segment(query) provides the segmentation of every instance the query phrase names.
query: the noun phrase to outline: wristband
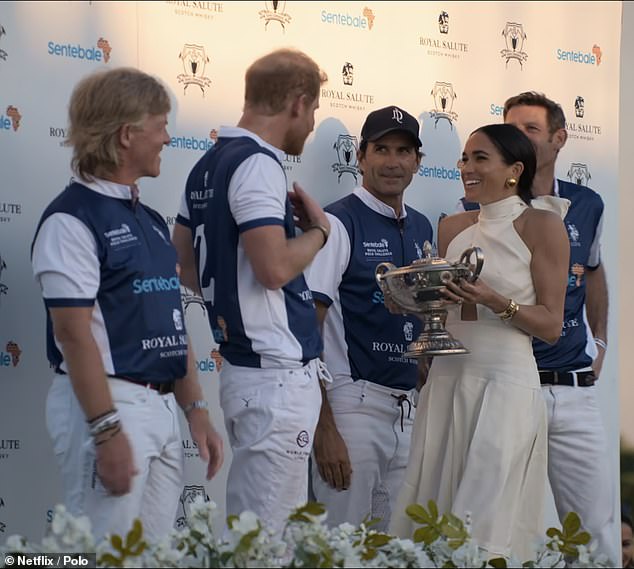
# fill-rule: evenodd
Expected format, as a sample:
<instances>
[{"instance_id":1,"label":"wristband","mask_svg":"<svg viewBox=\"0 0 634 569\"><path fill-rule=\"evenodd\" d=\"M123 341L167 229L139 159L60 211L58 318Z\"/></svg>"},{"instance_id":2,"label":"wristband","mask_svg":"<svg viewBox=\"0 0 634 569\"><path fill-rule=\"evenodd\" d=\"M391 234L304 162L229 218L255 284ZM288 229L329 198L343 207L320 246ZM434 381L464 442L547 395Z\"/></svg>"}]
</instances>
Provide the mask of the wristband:
<instances>
[{"instance_id":1,"label":"wristband","mask_svg":"<svg viewBox=\"0 0 634 569\"><path fill-rule=\"evenodd\" d=\"M316 223L311 225L305 230L308 231L312 229L316 229L322 232L324 238L324 242L320 248L323 248L327 242L329 237L329 232L326 228L326 227L320 224Z\"/></svg>"},{"instance_id":2,"label":"wristband","mask_svg":"<svg viewBox=\"0 0 634 569\"><path fill-rule=\"evenodd\" d=\"M607 343L606 341L598 337L594 339L595 344L600 347L604 349L602 350L607 350Z\"/></svg>"},{"instance_id":3,"label":"wristband","mask_svg":"<svg viewBox=\"0 0 634 569\"><path fill-rule=\"evenodd\" d=\"M86 422L90 425L92 425L96 423L96 422L117 411L117 409L113 407L109 410L103 413L92 418L87 420Z\"/></svg>"},{"instance_id":4,"label":"wristband","mask_svg":"<svg viewBox=\"0 0 634 569\"><path fill-rule=\"evenodd\" d=\"M195 400L183 408L184 414L186 415L190 412L195 409L208 409L208 402L205 400Z\"/></svg>"},{"instance_id":5,"label":"wristband","mask_svg":"<svg viewBox=\"0 0 634 569\"><path fill-rule=\"evenodd\" d=\"M98 420L96 423L90 424L89 429L89 433L93 438L100 434L117 426L120 424L120 417L116 411L108 414L104 417Z\"/></svg>"}]
</instances>

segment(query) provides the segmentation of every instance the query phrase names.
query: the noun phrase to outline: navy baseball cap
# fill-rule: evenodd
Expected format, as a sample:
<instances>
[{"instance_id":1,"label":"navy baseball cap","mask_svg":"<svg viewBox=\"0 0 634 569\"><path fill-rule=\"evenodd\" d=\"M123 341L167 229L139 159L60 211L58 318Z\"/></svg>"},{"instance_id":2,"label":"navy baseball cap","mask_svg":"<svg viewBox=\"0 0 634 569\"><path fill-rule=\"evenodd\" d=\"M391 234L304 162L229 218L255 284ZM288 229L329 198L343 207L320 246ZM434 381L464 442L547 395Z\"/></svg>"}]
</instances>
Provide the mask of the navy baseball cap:
<instances>
[{"instance_id":1,"label":"navy baseball cap","mask_svg":"<svg viewBox=\"0 0 634 569\"><path fill-rule=\"evenodd\" d=\"M362 142L374 141L391 132L396 131L402 131L410 134L413 138L417 147L421 147L422 143L419 137L419 124L416 118L397 106L390 106L371 112L367 117L361 131L361 136Z\"/></svg>"}]
</instances>

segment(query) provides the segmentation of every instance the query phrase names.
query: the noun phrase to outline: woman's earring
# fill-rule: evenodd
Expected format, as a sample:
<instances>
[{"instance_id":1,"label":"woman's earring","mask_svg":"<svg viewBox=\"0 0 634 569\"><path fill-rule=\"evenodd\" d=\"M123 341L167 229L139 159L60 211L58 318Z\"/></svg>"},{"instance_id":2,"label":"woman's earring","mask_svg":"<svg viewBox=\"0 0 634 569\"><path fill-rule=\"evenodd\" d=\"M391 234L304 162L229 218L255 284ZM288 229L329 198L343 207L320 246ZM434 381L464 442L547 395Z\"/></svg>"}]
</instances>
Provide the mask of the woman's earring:
<instances>
[{"instance_id":1,"label":"woman's earring","mask_svg":"<svg viewBox=\"0 0 634 569\"><path fill-rule=\"evenodd\" d=\"M505 185L510 189L514 188L517 184L517 179L513 177L506 179Z\"/></svg>"}]
</instances>

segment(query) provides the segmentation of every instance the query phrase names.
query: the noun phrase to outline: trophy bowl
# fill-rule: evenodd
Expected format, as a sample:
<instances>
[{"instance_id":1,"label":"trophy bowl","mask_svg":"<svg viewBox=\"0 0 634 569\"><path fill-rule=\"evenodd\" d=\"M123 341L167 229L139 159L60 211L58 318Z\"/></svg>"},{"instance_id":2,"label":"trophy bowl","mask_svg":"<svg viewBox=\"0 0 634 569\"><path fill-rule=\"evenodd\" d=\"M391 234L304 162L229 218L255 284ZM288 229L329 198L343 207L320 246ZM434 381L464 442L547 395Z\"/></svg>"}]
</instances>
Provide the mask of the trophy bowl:
<instances>
[{"instance_id":1,"label":"trophy bowl","mask_svg":"<svg viewBox=\"0 0 634 569\"><path fill-rule=\"evenodd\" d=\"M472 247L464 251L457 262L451 263L444 259L431 255L431 244L425 242L425 257L407 266L397 267L391 263L381 263L376 267L375 276L378 284L384 295L387 304L391 302L402 312L415 314L422 320L423 330L415 341L409 344L405 357L423 357L469 353L468 349L445 329L447 313L441 292L448 282L463 279L474 283L482 269L484 258L482 250L478 247Z\"/></svg>"}]
</instances>

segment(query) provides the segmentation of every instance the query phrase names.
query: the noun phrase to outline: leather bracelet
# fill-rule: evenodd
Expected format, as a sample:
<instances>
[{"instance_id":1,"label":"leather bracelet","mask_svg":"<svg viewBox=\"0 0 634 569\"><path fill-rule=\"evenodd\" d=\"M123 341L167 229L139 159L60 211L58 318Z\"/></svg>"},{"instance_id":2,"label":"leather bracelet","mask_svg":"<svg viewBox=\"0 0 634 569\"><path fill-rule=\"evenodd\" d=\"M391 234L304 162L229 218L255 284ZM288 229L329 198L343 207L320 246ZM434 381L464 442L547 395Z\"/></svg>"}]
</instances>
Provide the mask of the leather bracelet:
<instances>
[{"instance_id":1,"label":"leather bracelet","mask_svg":"<svg viewBox=\"0 0 634 569\"><path fill-rule=\"evenodd\" d=\"M102 439L97 440L94 442L95 446L98 446L103 444L116 436L121 430L121 425L117 424L113 431L109 434L109 436Z\"/></svg>"},{"instance_id":2,"label":"leather bracelet","mask_svg":"<svg viewBox=\"0 0 634 569\"><path fill-rule=\"evenodd\" d=\"M508 305L505 310L501 312L496 314L501 320L506 321L512 319L519 310L519 305L511 298Z\"/></svg>"},{"instance_id":3,"label":"leather bracelet","mask_svg":"<svg viewBox=\"0 0 634 569\"><path fill-rule=\"evenodd\" d=\"M596 345L602 348L604 349L602 350L607 350L607 343L606 341L602 339L597 337L598 338L594 338L594 341Z\"/></svg>"},{"instance_id":4,"label":"leather bracelet","mask_svg":"<svg viewBox=\"0 0 634 569\"><path fill-rule=\"evenodd\" d=\"M326 244L328 240L329 236L329 232L326 227L320 224L315 223L311 225L305 230L308 231L312 229L317 229L322 232L324 239L324 241L320 249L324 247Z\"/></svg>"},{"instance_id":5,"label":"leather bracelet","mask_svg":"<svg viewBox=\"0 0 634 569\"><path fill-rule=\"evenodd\" d=\"M89 425L93 425L94 424L101 419L113 413L116 413L117 409L113 407L109 410L105 411L105 412L90 419L85 420Z\"/></svg>"}]
</instances>

